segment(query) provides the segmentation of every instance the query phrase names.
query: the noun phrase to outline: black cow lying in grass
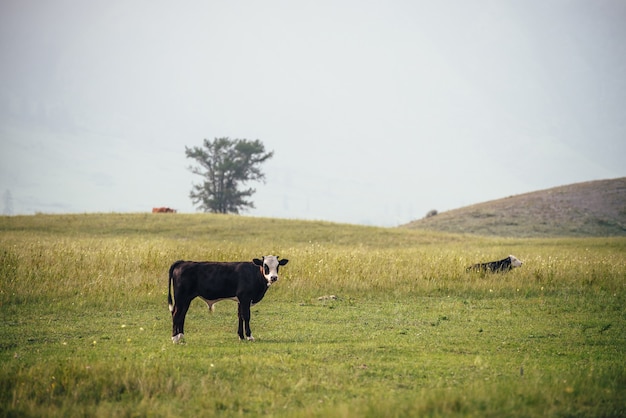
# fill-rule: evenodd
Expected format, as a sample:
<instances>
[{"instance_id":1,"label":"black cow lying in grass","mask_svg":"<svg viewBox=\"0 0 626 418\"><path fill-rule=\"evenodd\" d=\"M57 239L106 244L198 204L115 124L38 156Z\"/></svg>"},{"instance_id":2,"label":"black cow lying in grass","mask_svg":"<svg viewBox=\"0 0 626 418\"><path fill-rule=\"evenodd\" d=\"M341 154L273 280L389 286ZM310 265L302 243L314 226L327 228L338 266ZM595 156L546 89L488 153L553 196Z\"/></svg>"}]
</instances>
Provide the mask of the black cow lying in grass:
<instances>
[{"instance_id":1,"label":"black cow lying in grass","mask_svg":"<svg viewBox=\"0 0 626 418\"><path fill-rule=\"evenodd\" d=\"M485 263L481 263L475 264L467 268L467 271L502 272L506 272L510 270L515 267L521 267L523 263L513 255L510 255L506 258L498 261L494 261Z\"/></svg>"}]
</instances>

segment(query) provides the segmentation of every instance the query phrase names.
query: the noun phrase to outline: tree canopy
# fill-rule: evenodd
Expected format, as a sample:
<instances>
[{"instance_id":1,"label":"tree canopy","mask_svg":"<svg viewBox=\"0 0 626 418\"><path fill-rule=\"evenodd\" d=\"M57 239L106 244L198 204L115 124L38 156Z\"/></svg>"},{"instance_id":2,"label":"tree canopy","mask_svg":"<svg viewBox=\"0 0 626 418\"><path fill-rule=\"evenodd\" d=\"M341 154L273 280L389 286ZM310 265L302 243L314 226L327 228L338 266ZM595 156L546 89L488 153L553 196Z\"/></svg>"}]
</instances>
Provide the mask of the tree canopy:
<instances>
[{"instance_id":1,"label":"tree canopy","mask_svg":"<svg viewBox=\"0 0 626 418\"><path fill-rule=\"evenodd\" d=\"M190 196L194 204L200 209L206 212L219 213L233 213L238 214L242 209L254 208L254 204L249 198L257 191L252 188L239 188L250 181L264 181L265 176L261 169L261 164L273 156L273 151L266 152L263 144L260 140L234 139L223 137L210 141L205 138L201 147L185 148L187 158L191 158L196 162L188 168L193 173L201 176L204 180L199 184L194 184Z\"/></svg>"}]
</instances>

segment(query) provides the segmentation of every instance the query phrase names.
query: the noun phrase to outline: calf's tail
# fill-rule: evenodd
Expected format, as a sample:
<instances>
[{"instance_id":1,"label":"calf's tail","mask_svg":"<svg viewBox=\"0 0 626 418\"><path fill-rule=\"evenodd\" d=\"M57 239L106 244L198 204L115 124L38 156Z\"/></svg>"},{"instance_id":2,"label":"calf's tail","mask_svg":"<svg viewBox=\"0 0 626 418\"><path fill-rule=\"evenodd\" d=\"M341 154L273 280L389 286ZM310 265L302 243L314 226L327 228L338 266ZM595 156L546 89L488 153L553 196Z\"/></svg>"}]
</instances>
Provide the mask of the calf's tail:
<instances>
[{"instance_id":1,"label":"calf's tail","mask_svg":"<svg viewBox=\"0 0 626 418\"><path fill-rule=\"evenodd\" d=\"M168 292L168 304L170 312L173 313L174 309L174 305L172 297L172 291L171 293L172 288L173 274L174 270L179 264L183 262L184 261L180 260L172 264L169 270Z\"/></svg>"}]
</instances>

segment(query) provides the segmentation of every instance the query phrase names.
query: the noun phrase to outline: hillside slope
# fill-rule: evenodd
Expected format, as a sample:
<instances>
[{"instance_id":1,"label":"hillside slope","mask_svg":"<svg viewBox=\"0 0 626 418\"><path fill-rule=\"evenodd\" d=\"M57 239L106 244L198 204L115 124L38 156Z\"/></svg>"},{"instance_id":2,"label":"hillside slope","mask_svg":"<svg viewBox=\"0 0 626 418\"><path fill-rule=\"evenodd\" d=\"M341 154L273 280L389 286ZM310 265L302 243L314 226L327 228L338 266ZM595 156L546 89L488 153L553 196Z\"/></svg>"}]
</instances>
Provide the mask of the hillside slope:
<instances>
[{"instance_id":1,"label":"hillside slope","mask_svg":"<svg viewBox=\"0 0 626 418\"><path fill-rule=\"evenodd\" d=\"M482 203L440 213L436 215L418 220L402 226L407 228L487 235L525 237L560 236L626 236L626 177L616 179L593 181L568 185L509 197Z\"/></svg>"}]
</instances>

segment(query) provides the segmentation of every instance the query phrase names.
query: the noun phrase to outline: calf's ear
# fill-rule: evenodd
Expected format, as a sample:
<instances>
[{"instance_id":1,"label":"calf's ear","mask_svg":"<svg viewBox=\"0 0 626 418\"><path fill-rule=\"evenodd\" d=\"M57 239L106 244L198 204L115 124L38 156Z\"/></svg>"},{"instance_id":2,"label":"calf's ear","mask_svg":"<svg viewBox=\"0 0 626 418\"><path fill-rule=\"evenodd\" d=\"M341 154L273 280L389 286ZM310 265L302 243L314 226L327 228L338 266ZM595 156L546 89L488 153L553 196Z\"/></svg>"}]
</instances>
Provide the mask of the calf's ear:
<instances>
[{"instance_id":1,"label":"calf's ear","mask_svg":"<svg viewBox=\"0 0 626 418\"><path fill-rule=\"evenodd\" d=\"M263 261L259 259L255 258L252 260L254 264L258 266L262 266L263 265Z\"/></svg>"},{"instance_id":2,"label":"calf's ear","mask_svg":"<svg viewBox=\"0 0 626 418\"><path fill-rule=\"evenodd\" d=\"M289 260L287 259L282 259L280 260L279 261L279 265L283 266L287 264Z\"/></svg>"}]
</instances>

